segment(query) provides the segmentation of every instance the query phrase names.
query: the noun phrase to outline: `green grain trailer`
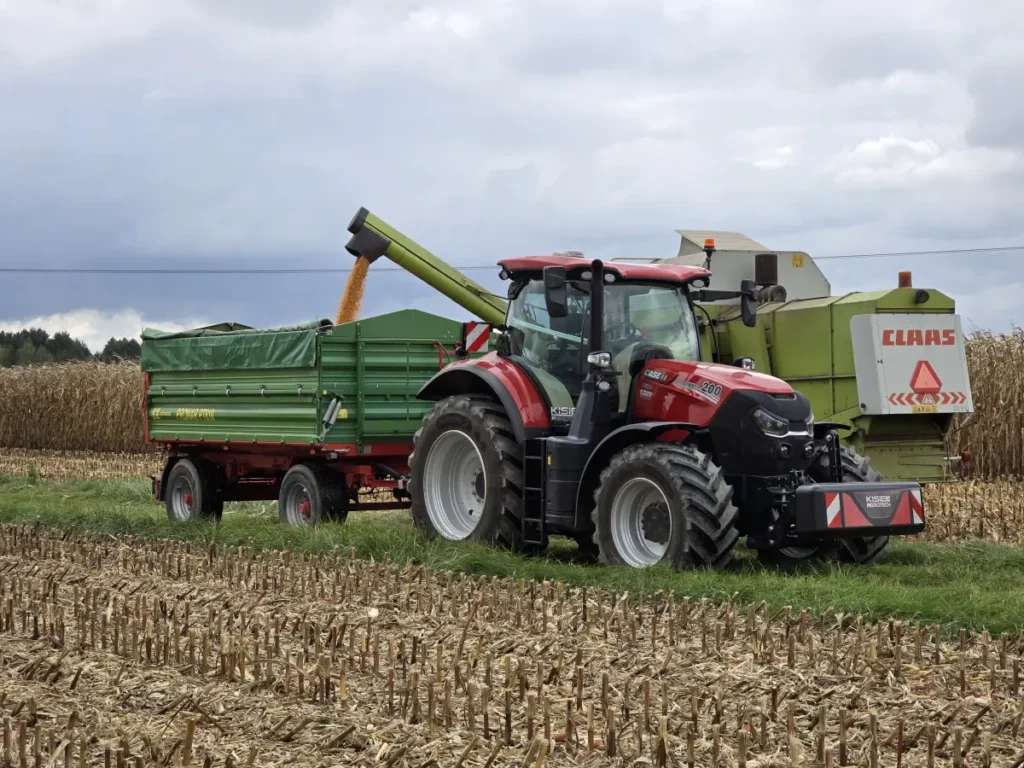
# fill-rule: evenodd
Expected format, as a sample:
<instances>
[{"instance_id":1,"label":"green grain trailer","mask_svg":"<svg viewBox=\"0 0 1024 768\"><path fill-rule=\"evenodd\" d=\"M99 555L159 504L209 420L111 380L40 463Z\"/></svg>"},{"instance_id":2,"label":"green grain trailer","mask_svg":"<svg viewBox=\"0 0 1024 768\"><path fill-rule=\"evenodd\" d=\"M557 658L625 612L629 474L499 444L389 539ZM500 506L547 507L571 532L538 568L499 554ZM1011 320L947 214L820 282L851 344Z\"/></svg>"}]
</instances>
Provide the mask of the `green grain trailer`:
<instances>
[{"instance_id":1,"label":"green grain trailer","mask_svg":"<svg viewBox=\"0 0 1024 768\"><path fill-rule=\"evenodd\" d=\"M344 520L349 510L404 508L407 504L404 483L413 436L431 403L415 398L419 388L448 361L459 355L479 356L489 342L489 329L478 323L461 323L421 311L409 309L335 326L328 319L292 327L263 330L235 324L222 324L173 334L147 328L143 333L142 366L145 378L145 438L164 447L166 458L160 477L152 479L154 496L165 503L170 519L219 518L225 501L278 499L282 523L306 523L326 519ZM384 493L384 500L360 501L360 491Z\"/></svg>"}]
</instances>

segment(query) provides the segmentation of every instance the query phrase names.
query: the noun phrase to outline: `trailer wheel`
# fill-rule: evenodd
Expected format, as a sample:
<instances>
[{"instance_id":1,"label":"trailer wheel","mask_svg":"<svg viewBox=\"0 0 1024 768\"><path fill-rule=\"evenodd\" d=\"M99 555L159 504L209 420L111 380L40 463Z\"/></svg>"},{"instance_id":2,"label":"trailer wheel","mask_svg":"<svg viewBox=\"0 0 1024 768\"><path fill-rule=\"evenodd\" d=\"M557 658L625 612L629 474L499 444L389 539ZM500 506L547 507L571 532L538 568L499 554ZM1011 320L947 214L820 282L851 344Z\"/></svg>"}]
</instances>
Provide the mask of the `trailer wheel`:
<instances>
[{"instance_id":1,"label":"trailer wheel","mask_svg":"<svg viewBox=\"0 0 1024 768\"><path fill-rule=\"evenodd\" d=\"M439 400L424 417L422 425L414 436L414 449L409 461L410 471L411 514L414 524L429 537L440 537L451 541L473 540L518 550L521 542L523 477L520 449L507 416L497 401L479 395L458 395Z\"/></svg>"},{"instance_id":2,"label":"trailer wheel","mask_svg":"<svg viewBox=\"0 0 1024 768\"><path fill-rule=\"evenodd\" d=\"M166 512L169 520L173 522L183 522L214 519L219 521L223 511L223 501L216 498L216 491L209 474L201 471L199 466L190 459L182 458L177 461L169 471L164 495Z\"/></svg>"},{"instance_id":3,"label":"trailer wheel","mask_svg":"<svg viewBox=\"0 0 1024 768\"><path fill-rule=\"evenodd\" d=\"M315 525L327 521L344 522L347 517L347 505L344 490L328 470L313 465L297 464L290 468L281 482L278 501L279 519L283 525Z\"/></svg>"},{"instance_id":4,"label":"trailer wheel","mask_svg":"<svg viewBox=\"0 0 1024 768\"><path fill-rule=\"evenodd\" d=\"M761 561L772 564L802 561L806 562L834 558L850 563L865 564L877 561L889 540L889 536L854 537L831 540L814 539L803 542L796 540L793 545L774 549L758 549L758 556ZM840 451L843 471L843 482L878 482L883 480L882 474L871 467L870 460L849 447L842 447ZM813 481L827 482L829 478L827 458L823 456L808 472Z\"/></svg>"},{"instance_id":5,"label":"trailer wheel","mask_svg":"<svg viewBox=\"0 0 1024 768\"><path fill-rule=\"evenodd\" d=\"M601 563L644 568L660 563L669 563L679 570L700 567L722 568L730 564L739 534L736 528L738 512L732 501L732 488L724 480L720 469L709 456L692 447L667 444L642 444L629 447L614 456L602 473L594 498L594 539Z\"/></svg>"}]
</instances>

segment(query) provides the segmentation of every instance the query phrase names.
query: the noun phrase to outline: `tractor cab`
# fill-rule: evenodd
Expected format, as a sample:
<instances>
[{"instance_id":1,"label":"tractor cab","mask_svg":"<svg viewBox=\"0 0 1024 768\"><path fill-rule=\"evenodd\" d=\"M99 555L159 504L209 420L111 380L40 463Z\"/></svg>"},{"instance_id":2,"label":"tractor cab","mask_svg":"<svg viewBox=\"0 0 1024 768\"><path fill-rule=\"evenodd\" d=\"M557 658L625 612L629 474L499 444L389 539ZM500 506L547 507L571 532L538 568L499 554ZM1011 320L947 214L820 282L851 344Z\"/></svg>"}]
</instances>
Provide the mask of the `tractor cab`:
<instances>
[{"instance_id":1,"label":"tractor cab","mask_svg":"<svg viewBox=\"0 0 1024 768\"><path fill-rule=\"evenodd\" d=\"M509 282L505 331L499 352L525 370L547 401L553 430L565 432L572 421L589 370L591 353L599 353L598 362L607 359L604 378L614 426L628 421L636 394L636 379L648 360L700 361L700 340L693 299L708 292L694 289L706 286L711 273L704 268L672 265L604 264L576 256L556 254L549 257L528 257L501 261L501 276ZM601 285L601 310L595 315L592 297L596 285ZM754 310L753 301L743 306L752 321ZM595 263L604 276L594 281Z\"/></svg>"}]
</instances>

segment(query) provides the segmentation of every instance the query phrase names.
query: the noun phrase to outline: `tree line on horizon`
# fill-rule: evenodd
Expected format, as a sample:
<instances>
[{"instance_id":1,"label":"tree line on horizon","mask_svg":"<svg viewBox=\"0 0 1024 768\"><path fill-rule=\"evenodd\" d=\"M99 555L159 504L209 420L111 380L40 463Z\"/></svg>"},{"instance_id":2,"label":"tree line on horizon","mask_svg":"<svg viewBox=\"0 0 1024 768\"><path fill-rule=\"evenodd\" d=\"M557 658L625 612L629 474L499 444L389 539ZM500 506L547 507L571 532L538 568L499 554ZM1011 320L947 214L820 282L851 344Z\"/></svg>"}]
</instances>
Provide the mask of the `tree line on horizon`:
<instances>
[{"instance_id":1,"label":"tree line on horizon","mask_svg":"<svg viewBox=\"0 0 1024 768\"><path fill-rule=\"evenodd\" d=\"M85 343L64 331L53 334L38 328L28 328L16 332L0 331L0 367L9 367L80 361L96 361L111 363L123 360L138 360L141 355L141 345L137 339L111 337L99 353L94 354Z\"/></svg>"}]
</instances>

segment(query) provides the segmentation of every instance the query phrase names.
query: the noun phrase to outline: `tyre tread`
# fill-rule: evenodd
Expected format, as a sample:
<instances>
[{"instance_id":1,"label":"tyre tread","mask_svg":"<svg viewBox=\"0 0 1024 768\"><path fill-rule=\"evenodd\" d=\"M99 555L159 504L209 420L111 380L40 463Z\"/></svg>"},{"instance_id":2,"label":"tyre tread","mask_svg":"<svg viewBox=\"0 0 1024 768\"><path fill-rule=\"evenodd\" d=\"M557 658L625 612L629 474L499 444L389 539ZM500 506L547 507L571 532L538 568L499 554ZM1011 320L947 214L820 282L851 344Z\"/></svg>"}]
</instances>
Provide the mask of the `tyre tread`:
<instances>
[{"instance_id":1,"label":"tyre tread","mask_svg":"<svg viewBox=\"0 0 1024 768\"><path fill-rule=\"evenodd\" d=\"M733 488L723 480L721 469L713 463L710 456L693 446L651 443L642 443L627 448L615 455L601 473L598 486L594 493L593 524L593 540L598 549L598 559L605 564L619 563L617 557L604 546L599 521L599 512L612 475L627 464L639 461L647 461L661 464L672 479L672 495L686 501L685 513L689 524L684 530L682 544L675 556L674 566L678 568L724 568L732 562L739 534L736 528L738 510L732 502Z\"/></svg>"},{"instance_id":2,"label":"tyre tread","mask_svg":"<svg viewBox=\"0 0 1024 768\"><path fill-rule=\"evenodd\" d=\"M449 413L461 413L498 453L499 471L501 513L494 529L484 534L484 540L489 543L514 550L520 549L522 537L523 501L522 495L523 471L520 447L515 440L511 422L501 405L493 398L483 395L457 395L438 401L424 417L413 438L414 449L409 458L410 468L414 464L417 446L420 442L424 430L437 418ZM419 514L414 505L413 516L417 526L434 536L425 509ZM414 473L410 480L410 493L416 498L418 479Z\"/></svg>"}]
</instances>

